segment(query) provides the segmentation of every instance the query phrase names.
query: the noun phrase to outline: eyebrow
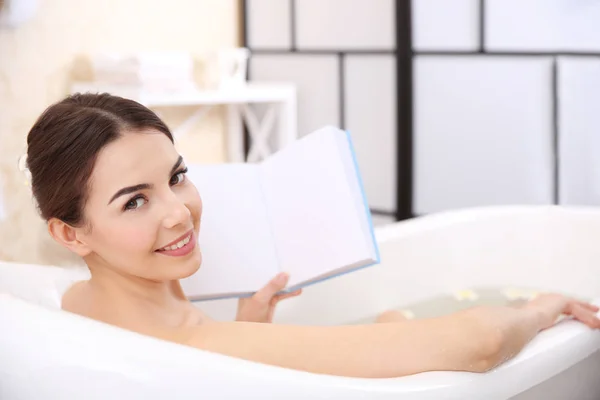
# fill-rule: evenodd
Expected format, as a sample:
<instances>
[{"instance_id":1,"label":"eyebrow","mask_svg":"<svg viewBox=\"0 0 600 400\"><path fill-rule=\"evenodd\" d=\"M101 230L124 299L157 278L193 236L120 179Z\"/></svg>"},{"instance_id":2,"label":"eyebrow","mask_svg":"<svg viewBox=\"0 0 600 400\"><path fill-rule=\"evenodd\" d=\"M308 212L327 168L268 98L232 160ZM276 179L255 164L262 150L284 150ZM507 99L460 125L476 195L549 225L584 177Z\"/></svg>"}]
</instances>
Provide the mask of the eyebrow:
<instances>
[{"instance_id":1,"label":"eyebrow","mask_svg":"<svg viewBox=\"0 0 600 400\"><path fill-rule=\"evenodd\" d=\"M113 201L122 196L136 192L141 190L153 188L153 184L143 183L144 184L139 184L131 186L126 187L121 189L114 194L108 203L110 205ZM183 157L179 155L179 158L171 169L170 176L174 175L177 170L183 162Z\"/></svg>"},{"instance_id":2,"label":"eyebrow","mask_svg":"<svg viewBox=\"0 0 600 400\"><path fill-rule=\"evenodd\" d=\"M178 159L172 168L170 172L170 176L174 175L177 170L181 165L183 161L183 157L181 156L180 155Z\"/></svg>"}]
</instances>

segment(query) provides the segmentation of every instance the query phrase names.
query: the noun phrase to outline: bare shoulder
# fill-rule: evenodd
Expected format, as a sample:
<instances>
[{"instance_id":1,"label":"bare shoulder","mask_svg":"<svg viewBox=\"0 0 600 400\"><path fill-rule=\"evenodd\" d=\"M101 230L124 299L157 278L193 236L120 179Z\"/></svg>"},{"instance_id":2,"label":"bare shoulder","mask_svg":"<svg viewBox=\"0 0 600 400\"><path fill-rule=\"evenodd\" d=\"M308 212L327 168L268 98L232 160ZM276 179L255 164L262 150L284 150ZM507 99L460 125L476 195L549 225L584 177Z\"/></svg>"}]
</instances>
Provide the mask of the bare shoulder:
<instances>
[{"instance_id":1,"label":"bare shoulder","mask_svg":"<svg viewBox=\"0 0 600 400\"><path fill-rule=\"evenodd\" d=\"M78 281L69 287L63 294L61 301L61 307L63 310L79 314L85 314L85 310L90 301L88 293L86 289L87 285L87 281Z\"/></svg>"}]
</instances>

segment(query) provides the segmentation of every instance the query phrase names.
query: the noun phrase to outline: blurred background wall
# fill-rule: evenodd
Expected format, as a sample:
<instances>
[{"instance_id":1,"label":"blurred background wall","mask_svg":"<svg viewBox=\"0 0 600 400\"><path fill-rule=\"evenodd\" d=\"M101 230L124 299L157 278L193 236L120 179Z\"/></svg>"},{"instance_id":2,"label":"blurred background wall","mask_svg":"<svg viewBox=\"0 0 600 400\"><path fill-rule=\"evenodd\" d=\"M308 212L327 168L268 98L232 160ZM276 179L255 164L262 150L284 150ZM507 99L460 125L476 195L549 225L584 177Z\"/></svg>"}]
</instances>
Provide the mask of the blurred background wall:
<instances>
[{"instance_id":1,"label":"blurred background wall","mask_svg":"<svg viewBox=\"0 0 600 400\"><path fill-rule=\"evenodd\" d=\"M39 3L33 18L16 28L0 28L0 182L0 254L0 258L27 262L68 263L70 257L51 242L31 203L30 195L17 168L17 158L25 151L25 137L30 126L45 107L68 93L70 80L88 78L90 69L85 57L93 53L182 50L196 55L233 46L247 46L251 51L248 78L254 82L294 82L298 91L298 131L301 136L329 123L351 131L375 223L383 224L419 215L466 207L509 204L599 205L600 197L600 1L590 0L176 0L167 3L154 0L26 0ZM223 146L225 125L219 108L208 114L180 144L192 162L228 162ZM184 117L178 111L166 109L160 112L172 126ZM201 62L198 67L198 80L204 79Z\"/></svg>"},{"instance_id":2,"label":"blurred background wall","mask_svg":"<svg viewBox=\"0 0 600 400\"><path fill-rule=\"evenodd\" d=\"M35 119L47 106L69 94L69 84L74 79L84 79L89 73L86 57L98 52L185 51L200 56L207 52L240 44L239 2L235 0L173 0L168 2L153 0L37 0L37 8L31 18L15 28L6 27L0 28L0 179L3 183L2 192L4 219L0 223L0 258L25 262L56 263L69 262L69 257L48 238L45 227L33 207L29 190L25 187L23 175L17 170L17 158L26 151L26 136ZM197 134L186 136L186 147L194 149L191 159L213 162L223 161L223 121L217 109L208 115L196 129ZM176 124L180 116L165 110L164 114L168 124Z\"/></svg>"},{"instance_id":3,"label":"blurred background wall","mask_svg":"<svg viewBox=\"0 0 600 400\"><path fill-rule=\"evenodd\" d=\"M600 2L591 0L287 0L245 0L246 43L253 51L249 78L259 80L288 79L298 84L300 134L305 134L323 123L339 124L353 133L370 204L377 224L456 208L509 204L553 204L600 205Z\"/></svg>"}]
</instances>

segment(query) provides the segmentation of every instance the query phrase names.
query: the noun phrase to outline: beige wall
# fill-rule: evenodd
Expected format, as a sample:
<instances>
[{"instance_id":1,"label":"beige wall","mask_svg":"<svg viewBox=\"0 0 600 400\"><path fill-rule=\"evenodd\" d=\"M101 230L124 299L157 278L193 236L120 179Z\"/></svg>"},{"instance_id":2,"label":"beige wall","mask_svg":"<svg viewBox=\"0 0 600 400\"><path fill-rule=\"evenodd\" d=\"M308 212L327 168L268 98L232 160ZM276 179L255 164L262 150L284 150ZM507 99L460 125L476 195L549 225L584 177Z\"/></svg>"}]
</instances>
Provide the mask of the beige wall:
<instances>
[{"instance_id":1,"label":"beige wall","mask_svg":"<svg viewBox=\"0 0 600 400\"><path fill-rule=\"evenodd\" d=\"M172 0L168 2L153 0L39 0L39 7L33 19L16 29L0 29L0 180L6 217L0 224L0 259L13 261L52 264L66 264L72 262L71 256L54 244L48 236L44 224L35 211L22 175L17 168L17 158L25 152L26 134L38 115L51 103L60 99L68 93L72 78L89 76L82 62L75 62L90 53L105 51L120 52L174 50L188 51L198 56L221 47L238 45L239 33L238 0ZM224 159L223 128L221 114L217 108L192 133L181 140L181 148L194 149L183 156L195 162L218 162ZM175 125L184 114L167 110L161 110L168 124Z\"/></svg>"}]
</instances>

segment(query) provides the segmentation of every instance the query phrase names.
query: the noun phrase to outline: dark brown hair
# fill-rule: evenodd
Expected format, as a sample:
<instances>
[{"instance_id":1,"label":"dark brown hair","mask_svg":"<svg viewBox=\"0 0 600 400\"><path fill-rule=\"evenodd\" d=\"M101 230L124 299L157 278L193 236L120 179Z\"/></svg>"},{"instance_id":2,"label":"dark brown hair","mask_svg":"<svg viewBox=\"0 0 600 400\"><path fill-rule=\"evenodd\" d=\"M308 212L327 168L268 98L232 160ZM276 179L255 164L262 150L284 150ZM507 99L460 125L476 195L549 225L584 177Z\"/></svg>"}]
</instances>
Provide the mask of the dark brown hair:
<instances>
[{"instance_id":1,"label":"dark brown hair","mask_svg":"<svg viewBox=\"0 0 600 400\"><path fill-rule=\"evenodd\" d=\"M72 226L80 226L84 221L83 212L89 190L89 182L98 154L105 146L119 138L127 131L139 131L150 129L163 133L173 142L173 137L168 127L156 114L144 106L134 101L104 93L102 94L74 94L46 109L31 128L27 138L27 166L31 174L31 184L33 193L41 215L45 220L56 218Z\"/></svg>"}]
</instances>

